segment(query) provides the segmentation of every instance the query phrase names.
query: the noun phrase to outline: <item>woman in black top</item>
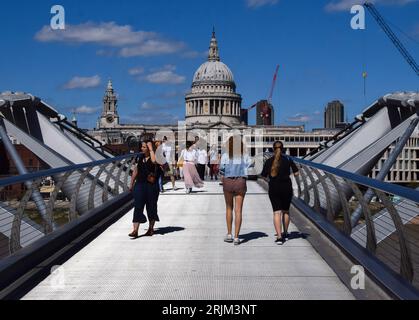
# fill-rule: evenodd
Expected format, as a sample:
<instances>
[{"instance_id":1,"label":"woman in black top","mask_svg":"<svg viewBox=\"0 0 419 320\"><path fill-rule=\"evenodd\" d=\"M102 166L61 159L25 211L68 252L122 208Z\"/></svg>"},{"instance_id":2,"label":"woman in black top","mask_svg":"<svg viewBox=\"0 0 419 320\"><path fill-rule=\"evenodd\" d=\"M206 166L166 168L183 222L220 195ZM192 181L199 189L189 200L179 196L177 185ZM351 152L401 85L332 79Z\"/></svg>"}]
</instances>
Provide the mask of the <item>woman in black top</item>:
<instances>
[{"instance_id":1,"label":"woman in black top","mask_svg":"<svg viewBox=\"0 0 419 320\"><path fill-rule=\"evenodd\" d=\"M274 212L274 224L277 234L277 238L275 242L279 244L283 244L288 236L288 229L290 222L289 211L293 193L292 183L290 178L291 168L295 176L299 175L298 169L292 159L283 154L283 143L279 141L274 143L274 156L266 161L262 173L263 177L269 178L269 196ZM284 221L284 234L281 233L281 228L282 218Z\"/></svg>"},{"instance_id":2,"label":"woman in black top","mask_svg":"<svg viewBox=\"0 0 419 320\"><path fill-rule=\"evenodd\" d=\"M161 173L160 167L156 161L156 158L152 142L143 142L141 146L142 155L141 155L137 166L134 170L131 181L130 191L133 191L134 201L133 230L129 235L129 236L137 239L140 223L145 223L147 220L144 214L144 207L146 207L149 224L149 228L145 236L152 236L154 232L154 223L159 220L157 212L157 204L159 196L159 177Z\"/></svg>"}]
</instances>

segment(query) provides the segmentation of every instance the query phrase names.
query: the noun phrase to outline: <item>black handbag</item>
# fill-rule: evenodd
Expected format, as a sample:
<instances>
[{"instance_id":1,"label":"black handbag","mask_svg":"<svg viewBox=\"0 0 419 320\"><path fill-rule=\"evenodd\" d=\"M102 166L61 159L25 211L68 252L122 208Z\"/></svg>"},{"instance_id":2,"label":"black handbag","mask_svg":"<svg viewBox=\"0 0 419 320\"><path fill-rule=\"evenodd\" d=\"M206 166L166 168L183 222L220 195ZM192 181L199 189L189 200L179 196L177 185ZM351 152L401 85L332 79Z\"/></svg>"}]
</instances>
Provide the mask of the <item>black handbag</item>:
<instances>
[{"instance_id":1,"label":"black handbag","mask_svg":"<svg viewBox=\"0 0 419 320\"><path fill-rule=\"evenodd\" d=\"M158 165L154 164L155 169L154 173L149 173L147 176L147 182L151 184L152 184L156 183L157 177L157 166Z\"/></svg>"}]
</instances>

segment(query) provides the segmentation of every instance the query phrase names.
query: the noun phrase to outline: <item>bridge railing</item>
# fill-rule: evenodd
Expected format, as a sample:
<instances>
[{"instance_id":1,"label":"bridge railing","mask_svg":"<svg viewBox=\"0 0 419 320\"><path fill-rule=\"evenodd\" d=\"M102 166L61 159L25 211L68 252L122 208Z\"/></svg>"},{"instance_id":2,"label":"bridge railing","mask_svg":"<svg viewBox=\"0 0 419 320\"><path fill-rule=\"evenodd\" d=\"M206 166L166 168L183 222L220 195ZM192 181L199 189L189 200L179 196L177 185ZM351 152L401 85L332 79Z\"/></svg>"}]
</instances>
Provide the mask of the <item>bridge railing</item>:
<instances>
[{"instance_id":1,"label":"bridge railing","mask_svg":"<svg viewBox=\"0 0 419 320\"><path fill-rule=\"evenodd\" d=\"M338 169L296 158L292 158L300 169L300 174L296 179L296 197L314 212L324 218L345 236L365 249L370 254L377 258L387 267L418 289L419 285L419 191L417 190L379 181ZM361 219L354 220L354 214L358 211L362 212Z\"/></svg>"},{"instance_id":2,"label":"bridge railing","mask_svg":"<svg viewBox=\"0 0 419 320\"><path fill-rule=\"evenodd\" d=\"M128 192L131 181L131 173L137 162L138 153L117 157L99 161L43 171L17 176L0 179L0 259L6 258L58 229L98 208L119 195Z\"/></svg>"}]
</instances>

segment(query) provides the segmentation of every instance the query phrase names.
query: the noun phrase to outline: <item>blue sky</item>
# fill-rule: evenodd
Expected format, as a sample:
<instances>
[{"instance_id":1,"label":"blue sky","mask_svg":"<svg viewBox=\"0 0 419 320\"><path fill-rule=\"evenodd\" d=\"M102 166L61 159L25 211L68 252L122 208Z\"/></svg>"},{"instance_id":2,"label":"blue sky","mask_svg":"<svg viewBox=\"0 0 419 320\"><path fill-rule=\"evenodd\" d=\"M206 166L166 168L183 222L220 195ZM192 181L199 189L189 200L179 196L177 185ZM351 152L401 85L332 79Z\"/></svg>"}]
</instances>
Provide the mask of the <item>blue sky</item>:
<instances>
[{"instance_id":1,"label":"blue sky","mask_svg":"<svg viewBox=\"0 0 419 320\"><path fill-rule=\"evenodd\" d=\"M276 64L281 65L273 100L276 111L275 124L297 125L305 124L307 129L323 127L323 111L328 101L340 99L345 105L347 115L350 121L375 99L387 93L402 90L419 90L418 78L371 16L366 14L367 30L351 30L350 24L352 0L295 0L204 0L102 1L97 0L75 1L26 1L2 2L2 24L0 35L2 41L0 91L23 91L39 96L61 112L71 117L71 110L76 109L80 127L93 128L101 112L102 100L108 79L112 78L115 89L119 95L119 113L123 123L173 123L184 118L184 94L189 90L194 72L206 59L212 28L216 28L222 61L228 65L234 74L238 92L243 96L243 107L250 106L258 100L267 98ZM387 20L393 23L395 31L415 59L419 61L419 0L375 0L377 8ZM66 14L66 31L52 31L49 27L52 15L49 10L55 3L64 6ZM366 98L364 97L362 73L365 67L368 73ZM256 115L254 110L250 115L250 123L254 123Z\"/></svg>"}]
</instances>

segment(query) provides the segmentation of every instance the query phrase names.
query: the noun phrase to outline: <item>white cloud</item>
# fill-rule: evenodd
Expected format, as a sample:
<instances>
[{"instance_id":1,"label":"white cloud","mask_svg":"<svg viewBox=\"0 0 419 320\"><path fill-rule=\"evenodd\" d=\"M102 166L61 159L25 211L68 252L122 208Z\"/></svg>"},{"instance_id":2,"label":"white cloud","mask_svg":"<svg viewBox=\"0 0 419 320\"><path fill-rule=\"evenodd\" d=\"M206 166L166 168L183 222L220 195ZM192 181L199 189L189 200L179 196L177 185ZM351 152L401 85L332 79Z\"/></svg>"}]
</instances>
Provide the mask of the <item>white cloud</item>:
<instances>
[{"instance_id":1,"label":"white cloud","mask_svg":"<svg viewBox=\"0 0 419 320\"><path fill-rule=\"evenodd\" d=\"M165 66L159 68L155 68L151 69L152 72L161 71L175 71L177 67L175 65L169 64L168 64L164 65Z\"/></svg>"},{"instance_id":2,"label":"white cloud","mask_svg":"<svg viewBox=\"0 0 419 320\"><path fill-rule=\"evenodd\" d=\"M157 84L180 84L185 82L186 78L183 76L178 75L171 71L159 71L161 72L157 72L147 75L145 78L146 81L150 83Z\"/></svg>"},{"instance_id":3,"label":"white cloud","mask_svg":"<svg viewBox=\"0 0 419 320\"><path fill-rule=\"evenodd\" d=\"M322 113L319 111L317 110L312 113L298 113L291 117L287 118L287 122L308 123L316 123L321 121L322 117L321 118Z\"/></svg>"},{"instance_id":4,"label":"white cloud","mask_svg":"<svg viewBox=\"0 0 419 320\"><path fill-rule=\"evenodd\" d=\"M298 114L293 117L289 117L287 120L287 121L292 122L309 122L313 120L310 116L306 115Z\"/></svg>"},{"instance_id":5,"label":"white cloud","mask_svg":"<svg viewBox=\"0 0 419 320\"><path fill-rule=\"evenodd\" d=\"M68 82L64 85L64 89L70 89L68 90L75 89L82 89L93 88L97 87L101 84L101 80L100 76L96 75L95 76L89 77L80 77L78 76L74 77Z\"/></svg>"},{"instance_id":6,"label":"white cloud","mask_svg":"<svg viewBox=\"0 0 419 320\"><path fill-rule=\"evenodd\" d=\"M256 8L268 5L273 5L277 4L279 0L246 0L247 7L252 8Z\"/></svg>"},{"instance_id":7,"label":"white cloud","mask_svg":"<svg viewBox=\"0 0 419 320\"><path fill-rule=\"evenodd\" d=\"M93 44L121 48L118 53L121 57L149 56L174 53L183 50L187 46L182 42L174 41L163 39L157 32L135 31L130 25L118 25L114 22L100 23L94 23L90 22L77 25L66 25L66 30L52 30L49 26L45 26L35 34L35 39L40 42L59 42L77 44ZM101 49L97 51L97 55L113 55L114 53L108 50Z\"/></svg>"},{"instance_id":8,"label":"white cloud","mask_svg":"<svg viewBox=\"0 0 419 320\"><path fill-rule=\"evenodd\" d=\"M137 67L136 68L132 68L127 72L131 75L134 76L139 75L144 73L145 69L142 67Z\"/></svg>"},{"instance_id":9,"label":"white cloud","mask_svg":"<svg viewBox=\"0 0 419 320\"><path fill-rule=\"evenodd\" d=\"M145 102L141 105L140 110L150 110L158 108L157 106L153 104L148 102Z\"/></svg>"},{"instance_id":10,"label":"white cloud","mask_svg":"<svg viewBox=\"0 0 419 320\"><path fill-rule=\"evenodd\" d=\"M185 76L182 76L175 73L176 67L177 66L171 65L165 65L163 68L152 71L151 73L140 78L140 80L145 81L149 83L156 84L181 84L185 82L186 78Z\"/></svg>"},{"instance_id":11,"label":"white cloud","mask_svg":"<svg viewBox=\"0 0 419 320\"><path fill-rule=\"evenodd\" d=\"M93 114L98 112L101 108L99 107L89 107L85 105L78 107L71 110L77 114Z\"/></svg>"},{"instance_id":12,"label":"white cloud","mask_svg":"<svg viewBox=\"0 0 419 320\"><path fill-rule=\"evenodd\" d=\"M329 12L334 12L350 10L353 5L361 5L366 1L356 0L338 0L340 1L335 1L331 2L326 5L325 10ZM413 2L417 2L419 0L370 0L370 2L375 4L392 5L397 5L402 6Z\"/></svg>"},{"instance_id":13,"label":"white cloud","mask_svg":"<svg viewBox=\"0 0 419 320\"><path fill-rule=\"evenodd\" d=\"M87 23L76 25L71 25L67 24L65 30L52 30L50 26L45 26L35 34L35 39L41 42L57 42L80 43L93 43L102 45L119 47L120 46L133 45L141 43L148 39L156 37L156 33L152 32L138 31L133 31L131 26L127 25L123 26L119 26L114 22L102 23L98 24L89 22Z\"/></svg>"},{"instance_id":14,"label":"white cloud","mask_svg":"<svg viewBox=\"0 0 419 320\"><path fill-rule=\"evenodd\" d=\"M148 56L175 53L181 51L186 45L180 42L166 41L155 39L153 40L148 40L138 45L132 47L128 47L124 48L119 51L119 55L123 57Z\"/></svg>"}]
</instances>

